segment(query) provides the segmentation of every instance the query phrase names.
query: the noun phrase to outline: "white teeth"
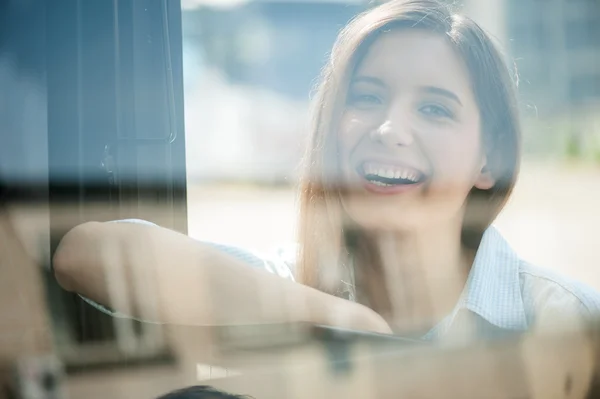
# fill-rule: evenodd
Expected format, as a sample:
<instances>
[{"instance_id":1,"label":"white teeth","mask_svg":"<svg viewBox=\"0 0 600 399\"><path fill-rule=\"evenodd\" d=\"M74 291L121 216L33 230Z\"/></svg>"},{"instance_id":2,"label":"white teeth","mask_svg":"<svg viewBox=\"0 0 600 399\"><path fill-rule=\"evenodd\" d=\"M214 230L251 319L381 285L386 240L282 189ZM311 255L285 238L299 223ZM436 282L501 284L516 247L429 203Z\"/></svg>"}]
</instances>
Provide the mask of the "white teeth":
<instances>
[{"instance_id":1,"label":"white teeth","mask_svg":"<svg viewBox=\"0 0 600 399\"><path fill-rule=\"evenodd\" d=\"M374 165L375 164L365 164L363 168L365 174L367 175L376 176L389 179L401 179L410 180L414 182L418 182L418 174L410 170L398 168L386 168ZM380 183L384 185L386 183Z\"/></svg>"},{"instance_id":2,"label":"white teeth","mask_svg":"<svg viewBox=\"0 0 600 399\"><path fill-rule=\"evenodd\" d=\"M379 186L392 186L391 184L387 184L382 182L376 181L371 181L371 183Z\"/></svg>"}]
</instances>

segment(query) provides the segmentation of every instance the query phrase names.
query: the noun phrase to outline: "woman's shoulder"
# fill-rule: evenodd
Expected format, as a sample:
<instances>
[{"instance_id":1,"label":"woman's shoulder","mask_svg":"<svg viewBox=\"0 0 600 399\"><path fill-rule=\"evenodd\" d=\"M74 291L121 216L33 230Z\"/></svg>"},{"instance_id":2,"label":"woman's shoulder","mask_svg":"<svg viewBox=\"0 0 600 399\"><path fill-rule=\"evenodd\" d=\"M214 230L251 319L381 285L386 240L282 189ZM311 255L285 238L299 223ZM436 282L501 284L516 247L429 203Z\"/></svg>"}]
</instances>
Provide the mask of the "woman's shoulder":
<instances>
[{"instance_id":1,"label":"woman's shoulder","mask_svg":"<svg viewBox=\"0 0 600 399\"><path fill-rule=\"evenodd\" d=\"M574 317L578 319L600 319L600 292L585 283L551 269L537 266L521 258L495 227L491 226L485 233L476 259L480 260L479 274L474 280L487 282L481 286L478 292L486 291L485 298L489 297L489 289L495 287L498 298L494 299L494 309L501 308L518 316L514 321L521 325L525 324L530 326L552 320L559 321ZM505 309L508 305L512 309ZM500 305L498 301L504 301Z\"/></svg>"},{"instance_id":2,"label":"woman's shoulder","mask_svg":"<svg viewBox=\"0 0 600 399\"><path fill-rule=\"evenodd\" d=\"M591 286L566 275L550 269L537 266L525 261L521 261L519 271L522 297L524 304L530 315L535 315L536 319L553 317L559 319L572 316L580 316L588 320L600 319L600 292Z\"/></svg>"}]
</instances>

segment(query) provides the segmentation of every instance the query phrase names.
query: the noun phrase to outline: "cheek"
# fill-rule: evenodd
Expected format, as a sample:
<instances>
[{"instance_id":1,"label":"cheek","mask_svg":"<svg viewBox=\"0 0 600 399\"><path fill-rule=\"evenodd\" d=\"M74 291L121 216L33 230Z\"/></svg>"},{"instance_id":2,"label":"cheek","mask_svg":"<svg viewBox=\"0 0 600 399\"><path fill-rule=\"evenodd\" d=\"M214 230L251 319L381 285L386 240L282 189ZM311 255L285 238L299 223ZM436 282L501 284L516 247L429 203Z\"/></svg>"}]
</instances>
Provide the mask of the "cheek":
<instances>
[{"instance_id":1,"label":"cheek","mask_svg":"<svg viewBox=\"0 0 600 399\"><path fill-rule=\"evenodd\" d=\"M368 130L368 127L364 120L350 112L346 112L342 117L337 135L340 151L342 155L348 155L357 145Z\"/></svg>"},{"instance_id":2,"label":"cheek","mask_svg":"<svg viewBox=\"0 0 600 399\"><path fill-rule=\"evenodd\" d=\"M454 184L458 185L473 184L481 166L482 157L480 136L478 130L471 133L467 132L454 132L450 133L449 137L431 144L432 160L434 164L435 174L447 184Z\"/></svg>"}]
</instances>

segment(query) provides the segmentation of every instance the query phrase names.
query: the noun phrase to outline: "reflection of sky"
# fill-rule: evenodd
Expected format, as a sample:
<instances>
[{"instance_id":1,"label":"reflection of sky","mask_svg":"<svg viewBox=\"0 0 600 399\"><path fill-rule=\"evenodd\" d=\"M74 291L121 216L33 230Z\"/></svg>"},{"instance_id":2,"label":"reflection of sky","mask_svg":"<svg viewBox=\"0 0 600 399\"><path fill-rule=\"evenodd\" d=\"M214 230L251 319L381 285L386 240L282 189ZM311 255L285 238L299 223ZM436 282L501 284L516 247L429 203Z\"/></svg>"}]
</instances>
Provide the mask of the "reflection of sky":
<instances>
[{"instance_id":1,"label":"reflection of sky","mask_svg":"<svg viewBox=\"0 0 600 399\"><path fill-rule=\"evenodd\" d=\"M184 61L186 132L188 175L193 179L207 176L212 178L233 177L237 178L266 176L277 179L292 175L298 164L306 131L308 97L339 31L360 9L346 4L286 2L257 2L227 9L204 8L190 13L184 12Z\"/></svg>"},{"instance_id":2,"label":"reflection of sky","mask_svg":"<svg viewBox=\"0 0 600 399\"><path fill-rule=\"evenodd\" d=\"M311 3L307 4L295 3L253 3L239 13L248 13L260 16L256 20L266 24L262 31L269 34L269 50L262 64L249 65L240 78L244 82L260 85L295 98L307 99L310 90L322 67L339 31L345 23L357 13L359 8L346 5ZM248 35L257 27L242 25L241 37Z\"/></svg>"},{"instance_id":3,"label":"reflection of sky","mask_svg":"<svg viewBox=\"0 0 600 399\"><path fill-rule=\"evenodd\" d=\"M192 9L202 6L225 8L231 8L243 5L250 2L272 2L272 0L182 0L181 2L183 10ZM368 2L368 0L276 0L277 3L319 3L323 4L327 3L340 4L364 4Z\"/></svg>"},{"instance_id":4,"label":"reflection of sky","mask_svg":"<svg viewBox=\"0 0 600 399\"><path fill-rule=\"evenodd\" d=\"M224 72L226 77L231 83L257 86L305 101L322 67L340 29L364 7L348 2L337 4L326 2L268 2L258 1L231 8L205 7L189 13L184 12L184 36L190 34L189 40L190 54L192 47L199 51L206 50L204 54L206 65L213 65Z\"/></svg>"},{"instance_id":5,"label":"reflection of sky","mask_svg":"<svg viewBox=\"0 0 600 399\"><path fill-rule=\"evenodd\" d=\"M183 40L183 67L184 89L191 88L196 86L202 74L203 64L202 49L192 44L184 37Z\"/></svg>"},{"instance_id":6,"label":"reflection of sky","mask_svg":"<svg viewBox=\"0 0 600 399\"><path fill-rule=\"evenodd\" d=\"M340 29L359 11L359 7L351 7L347 5L327 4L315 4L257 3L253 7L268 24L271 35L271 47L270 56L268 60L270 74L261 74L260 69L251 70L249 78L272 89L297 98L307 98L312 85L322 67Z\"/></svg>"}]
</instances>

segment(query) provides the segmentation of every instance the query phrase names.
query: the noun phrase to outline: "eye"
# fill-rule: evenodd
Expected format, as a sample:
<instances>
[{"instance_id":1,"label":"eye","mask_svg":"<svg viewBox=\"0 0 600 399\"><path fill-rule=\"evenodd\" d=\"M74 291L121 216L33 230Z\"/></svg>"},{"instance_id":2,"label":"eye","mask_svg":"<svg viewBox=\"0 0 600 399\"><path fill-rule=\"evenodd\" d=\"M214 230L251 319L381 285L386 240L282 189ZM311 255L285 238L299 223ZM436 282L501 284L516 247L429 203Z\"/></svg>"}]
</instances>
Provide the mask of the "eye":
<instances>
[{"instance_id":1,"label":"eye","mask_svg":"<svg viewBox=\"0 0 600 399\"><path fill-rule=\"evenodd\" d=\"M370 94L350 94L348 100L348 104L355 106L359 108L368 108L375 107L382 104L382 100L378 96Z\"/></svg>"},{"instance_id":2,"label":"eye","mask_svg":"<svg viewBox=\"0 0 600 399\"><path fill-rule=\"evenodd\" d=\"M421 107L419 111L427 116L437 118L454 118L454 114L451 111L444 107L436 104L429 104Z\"/></svg>"}]
</instances>

